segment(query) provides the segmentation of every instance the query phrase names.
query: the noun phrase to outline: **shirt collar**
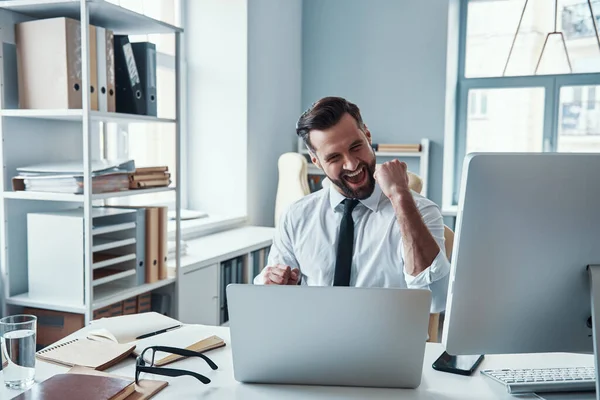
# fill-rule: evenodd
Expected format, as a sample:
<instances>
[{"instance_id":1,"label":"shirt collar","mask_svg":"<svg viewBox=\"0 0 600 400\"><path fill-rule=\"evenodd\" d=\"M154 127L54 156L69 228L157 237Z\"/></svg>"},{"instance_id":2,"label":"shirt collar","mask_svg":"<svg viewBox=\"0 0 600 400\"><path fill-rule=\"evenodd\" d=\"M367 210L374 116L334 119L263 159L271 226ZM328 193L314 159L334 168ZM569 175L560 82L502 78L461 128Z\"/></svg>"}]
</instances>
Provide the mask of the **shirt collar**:
<instances>
[{"instance_id":1,"label":"shirt collar","mask_svg":"<svg viewBox=\"0 0 600 400\"><path fill-rule=\"evenodd\" d=\"M375 183L374 190L372 194L368 198L358 201L362 204L374 212L377 212L382 193L381 189L377 183ZM331 208L335 211L336 207L343 201L347 198L336 190L333 183L330 183L329 188L329 196Z\"/></svg>"}]
</instances>

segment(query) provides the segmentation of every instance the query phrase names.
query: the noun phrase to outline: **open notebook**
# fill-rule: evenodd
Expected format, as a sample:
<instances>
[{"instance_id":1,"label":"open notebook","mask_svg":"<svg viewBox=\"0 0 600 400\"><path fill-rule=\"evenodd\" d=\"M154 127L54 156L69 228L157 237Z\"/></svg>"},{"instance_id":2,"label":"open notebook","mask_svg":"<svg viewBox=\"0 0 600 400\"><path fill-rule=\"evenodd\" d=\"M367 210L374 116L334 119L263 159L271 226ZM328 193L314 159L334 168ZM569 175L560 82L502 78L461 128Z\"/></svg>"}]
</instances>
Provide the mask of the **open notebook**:
<instances>
[{"instance_id":1,"label":"open notebook","mask_svg":"<svg viewBox=\"0 0 600 400\"><path fill-rule=\"evenodd\" d=\"M166 346L184 348L199 352L205 352L217 348L225 346L224 340L213 334L214 330L210 327L197 325L183 325L178 321L157 313L152 312L139 314L100 319L92 323L92 329L95 325L99 328L89 331L87 339L102 343L121 344L125 343L135 346L132 352L136 355L141 354L145 348L152 346ZM154 361L154 365L161 366L175 361L183 357L157 351ZM151 352L147 352L144 357L146 362L151 363ZM163 332L141 339L137 339L143 335L147 335L155 332Z\"/></svg>"},{"instance_id":2,"label":"open notebook","mask_svg":"<svg viewBox=\"0 0 600 400\"><path fill-rule=\"evenodd\" d=\"M99 370L104 370L116 364L130 355L135 348L134 344L104 343L95 341L84 338L78 338L50 346L37 352L36 355L38 359L61 365L70 367L77 366L81 366Z\"/></svg>"}]
</instances>

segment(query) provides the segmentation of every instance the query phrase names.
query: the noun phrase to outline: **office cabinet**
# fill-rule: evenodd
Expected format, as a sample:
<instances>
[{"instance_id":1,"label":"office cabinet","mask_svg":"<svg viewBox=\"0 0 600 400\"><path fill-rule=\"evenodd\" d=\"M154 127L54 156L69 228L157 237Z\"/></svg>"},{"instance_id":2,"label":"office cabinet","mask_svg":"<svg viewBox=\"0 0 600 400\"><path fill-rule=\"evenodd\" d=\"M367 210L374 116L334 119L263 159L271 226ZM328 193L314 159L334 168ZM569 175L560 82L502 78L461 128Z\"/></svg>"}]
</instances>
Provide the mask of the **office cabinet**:
<instances>
[{"instance_id":1,"label":"office cabinet","mask_svg":"<svg viewBox=\"0 0 600 400\"><path fill-rule=\"evenodd\" d=\"M181 300L179 306L179 318L182 322L187 323L211 325L219 325L220 320L219 305L219 264L214 264L204 267L191 266L183 268L180 285Z\"/></svg>"}]
</instances>

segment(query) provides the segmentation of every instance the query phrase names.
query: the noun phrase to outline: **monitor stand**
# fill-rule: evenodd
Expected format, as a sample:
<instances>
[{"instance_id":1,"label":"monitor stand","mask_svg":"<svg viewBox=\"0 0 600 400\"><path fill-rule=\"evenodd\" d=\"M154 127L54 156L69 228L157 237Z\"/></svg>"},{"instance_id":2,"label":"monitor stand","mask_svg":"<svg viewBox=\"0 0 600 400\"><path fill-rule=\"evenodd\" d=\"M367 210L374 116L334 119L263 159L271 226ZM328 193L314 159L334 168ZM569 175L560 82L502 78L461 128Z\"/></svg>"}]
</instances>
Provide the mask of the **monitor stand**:
<instances>
[{"instance_id":1,"label":"monitor stand","mask_svg":"<svg viewBox=\"0 0 600 400\"><path fill-rule=\"evenodd\" d=\"M596 380L596 399L600 400L599 358L600 354L600 331L599 333L600 325L600 265L589 265L588 268L590 280L591 307L593 340L594 356L594 361Z\"/></svg>"}]
</instances>

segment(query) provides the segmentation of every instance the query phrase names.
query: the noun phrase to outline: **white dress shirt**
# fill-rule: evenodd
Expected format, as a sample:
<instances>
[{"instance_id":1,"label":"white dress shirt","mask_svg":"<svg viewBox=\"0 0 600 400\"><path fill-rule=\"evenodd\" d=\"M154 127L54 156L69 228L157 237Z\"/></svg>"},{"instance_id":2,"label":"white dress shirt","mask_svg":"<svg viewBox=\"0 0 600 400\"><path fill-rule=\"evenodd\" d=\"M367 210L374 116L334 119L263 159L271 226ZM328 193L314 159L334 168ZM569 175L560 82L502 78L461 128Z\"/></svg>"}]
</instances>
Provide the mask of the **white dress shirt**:
<instances>
[{"instance_id":1,"label":"white dress shirt","mask_svg":"<svg viewBox=\"0 0 600 400\"><path fill-rule=\"evenodd\" d=\"M414 278L404 271L404 249L400 228L391 202L382 192L380 187L376 184L373 194L359 203L352 212L354 223L354 245L350 281L350 286L367 287L425 288L432 290L431 313L445 310L450 265L446 257L444 248L444 228L443 219L439 207L428 199L414 192L413 196L424 221L441 250L430 266ZM319 286L333 286L339 228L344 209L342 201L346 198L331 185L328 189L324 189L304 197L290 206L281 219L272 244L267 265L283 264L301 270L301 284ZM262 282L262 273L254 279L254 283L258 284Z\"/></svg>"}]
</instances>

